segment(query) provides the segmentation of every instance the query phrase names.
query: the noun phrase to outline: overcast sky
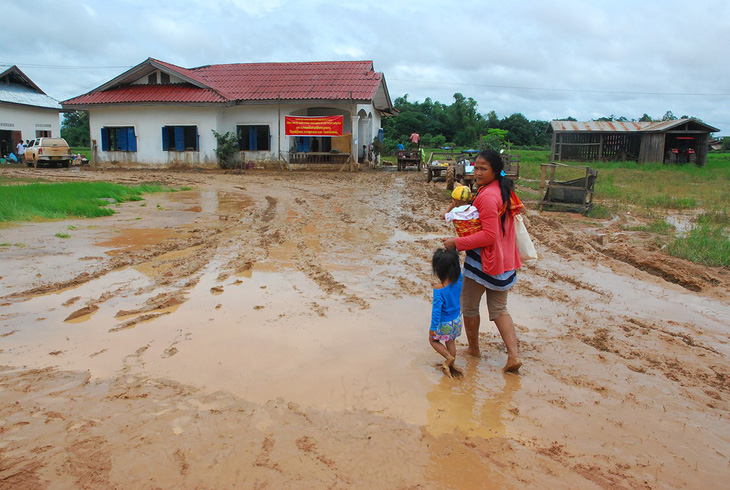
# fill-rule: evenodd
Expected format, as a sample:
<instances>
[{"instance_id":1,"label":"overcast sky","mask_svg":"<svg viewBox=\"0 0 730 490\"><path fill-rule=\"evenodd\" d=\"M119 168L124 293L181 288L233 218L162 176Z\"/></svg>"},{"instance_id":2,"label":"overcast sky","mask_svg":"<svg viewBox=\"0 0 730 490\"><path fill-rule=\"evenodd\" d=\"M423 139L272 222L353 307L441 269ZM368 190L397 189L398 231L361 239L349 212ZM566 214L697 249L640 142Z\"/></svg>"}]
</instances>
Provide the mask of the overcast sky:
<instances>
[{"instance_id":1,"label":"overcast sky","mask_svg":"<svg viewBox=\"0 0 730 490\"><path fill-rule=\"evenodd\" d=\"M494 110L500 119L518 112L530 119L548 120L571 116L581 121L612 115L638 119L645 113L658 120L667 112L697 117L730 136L730 0L617 0L607 1L567 0L473 1L391 0L387 1L257 0L157 1L153 0L75 1L1 0L4 23L0 32L0 69L16 64L47 94L61 101L87 92L150 57L185 67L225 63L372 60L376 71L384 73L392 100L408 93L408 100L423 102L426 97L450 105L456 92L476 100L481 114Z\"/></svg>"}]
</instances>

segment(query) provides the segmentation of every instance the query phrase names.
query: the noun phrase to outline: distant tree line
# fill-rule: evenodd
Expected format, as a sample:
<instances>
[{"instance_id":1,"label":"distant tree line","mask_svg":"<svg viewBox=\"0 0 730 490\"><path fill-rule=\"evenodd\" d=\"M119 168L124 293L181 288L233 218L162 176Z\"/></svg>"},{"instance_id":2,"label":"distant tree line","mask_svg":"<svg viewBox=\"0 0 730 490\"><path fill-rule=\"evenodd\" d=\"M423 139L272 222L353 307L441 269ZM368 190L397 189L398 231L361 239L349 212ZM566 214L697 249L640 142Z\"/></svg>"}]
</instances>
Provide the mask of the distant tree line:
<instances>
[{"instance_id":1,"label":"distant tree line","mask_svg":"<svg viewBox=\"0 0 730 490\"><path fill-rule=\"evenodd\" d=\"M410 102L407 94L394 100L394 107L400 112L397 117L387 117L383 119L384 137L384 150L386 154L392 153L399 143L406 144L410 135L414 132L420 133L422 146L437 148L445 146L471 147L478 148L481 138L490 134L504 134L504 139L512 145L522 147L547 148L551 143L551 137L546 132L550 121L528 120L522 113L515 113L500 119L493 109L485 115L478 113L476 100L456 92L453 104L448 105L426 98L424 102ZM594 120L627 122L636 120L611 115ZM664 121L680 119L668 110L660 120ZM646 113L637 121L650 122L654 120ZM572 116L559 119L577 121ZM690 116L681 116L685 118L700 119Z\"/></svg>"}]
</instances>

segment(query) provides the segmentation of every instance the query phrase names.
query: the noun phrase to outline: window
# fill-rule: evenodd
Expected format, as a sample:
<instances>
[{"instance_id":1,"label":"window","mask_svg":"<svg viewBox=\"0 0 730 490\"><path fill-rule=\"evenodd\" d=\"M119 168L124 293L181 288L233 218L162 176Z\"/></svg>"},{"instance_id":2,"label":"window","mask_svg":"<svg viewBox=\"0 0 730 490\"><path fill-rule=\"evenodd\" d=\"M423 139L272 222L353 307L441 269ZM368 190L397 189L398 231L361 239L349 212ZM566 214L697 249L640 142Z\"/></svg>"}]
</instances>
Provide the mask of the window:
<instances>
[{"instance_id":1,"label":"window","mask_svg":"<svg viewBox=\"0 0 730 490\"><path fill-rule=\"evenodd\" d=\"M164 84L169 84L170 82L170 75L167 73L162 72L160 73L161 77L161 83Z\"/></svg>"},{"instance_id":2,"label":"window","mask_svg":"<svg viewBox=\"0 0 730 490\"><path fill-rule=\"evenodd\" d=\"M238 125L237 128L238 141L240 150L249 151L266 151L270 150L270 134L268 125Z\"/></svg>"},{"instance_id":3,"label":"window","mask_svg":"<svg viewBox=\"0 0 730 490\"><path fill-rule=\"evenodd\" d=\"M133 127L101 127L101 137L102 151L122 151L135 152L137 151L136 142L136 135Z\"/></svg>"},{"instance_id":4,"label":"window","mask_svg":"<svg viewBox=\"0 0 730 490\"><path fill-rule=\"evenodd\" d=\"M157 74L156 72L151 74L148 77L148 84L157 84Z\"/></svg>"},{"instance_id":5,"label":"window","mask_svg":"<svg viewBox=\"0 0 730 490\"><path fill-rule=\"evenodd\" d=\"M197 126L164 126L162 129L162 141L163 151L198 151L198 137Z\"/></svg>"},{"instance_id":6,"label":"window","mask_svg":"<svg viewBox=\"0 0 730 490\"><path fill-rule=\"evenodd\" d=\"M36 138L43 137L51 137L51 131L49 130L37 130L35 131L36 135Z\"/></svg>"}]
</instances>

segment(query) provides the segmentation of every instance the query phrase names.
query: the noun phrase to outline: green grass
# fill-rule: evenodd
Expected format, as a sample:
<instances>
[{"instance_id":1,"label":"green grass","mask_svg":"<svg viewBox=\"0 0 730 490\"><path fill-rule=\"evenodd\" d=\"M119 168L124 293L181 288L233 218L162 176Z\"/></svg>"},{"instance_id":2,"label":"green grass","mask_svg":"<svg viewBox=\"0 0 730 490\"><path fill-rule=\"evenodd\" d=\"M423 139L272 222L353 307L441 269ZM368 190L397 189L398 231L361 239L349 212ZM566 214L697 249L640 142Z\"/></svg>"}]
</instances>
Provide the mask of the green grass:
<instances>
[{"instance_id":1,"label":"green grass","mask_svg":"<svg viewBox=\"0 0 730 490\"><path fill-rule=\"evenodd\" d=\"M677 237L668 245L667 249L669 254L702 264L719 267L730 268L730 241L726 232L727 225L698 222L685 236Z\"/></svg>"},{"instance_id":2,"label":"green grass","mask_svg":"<svg viewBox=\"0 0 730 490\"><path fill-rule=\"evenodd\" d=\"M704 167L667 165L659 163L639 164L635 162L576 162L571 164L578 167L587 165L599 172L595 187L594 206L588 216L598 219L607 219L630 212L635 216L650 217L649 223L639 229L670 237L667 248L668 253L702 264L730 268L730 217L730 152L713 152L708 154L707 163ZM531 189L539 188L540 164L549 163L550 152L546 150L513 150L520 158L520 179L516 184ZM685 236L675 236L673 227L657 217L657 211L664 213L675 211L694 211L701 213L692 229ZM580 176L580 169L560 169L556 175L562 181Z\"/></svg>"},{"instance_id":3,"label":"green grass","mask_svg":"<svg viewBox=\"0 0 730 490\"><path fill-rule=\"evenodd\" d=\"M146 184L135 186L127 186L103 182L80 182L78 183L36 183L24 185L10 185L0 186L0 222L17 221L29 221L35 219L62 219L70 217L95 217L113 215L115 210L108 208L110 204L141 200L143 194L170 190L158 184Z\"/></svg>"}]
</instances>

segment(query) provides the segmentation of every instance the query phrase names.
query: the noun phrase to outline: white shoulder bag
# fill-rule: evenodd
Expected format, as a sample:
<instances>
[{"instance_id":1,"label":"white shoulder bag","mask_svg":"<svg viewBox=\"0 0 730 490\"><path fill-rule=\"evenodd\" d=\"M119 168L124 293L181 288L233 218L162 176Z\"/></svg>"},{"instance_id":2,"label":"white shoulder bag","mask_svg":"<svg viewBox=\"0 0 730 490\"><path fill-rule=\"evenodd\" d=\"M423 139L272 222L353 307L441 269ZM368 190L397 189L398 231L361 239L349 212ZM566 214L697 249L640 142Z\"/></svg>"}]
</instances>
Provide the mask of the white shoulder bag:
<instances>
[{"instance_id":1,"label":"white shoulder bag","mask_svg":"<svg viewBox=\"0 0 730 490\"><path fill-rule=\"evenodd\" d=\"M537 260L538 256L534 246L524 224L522 214L516 214L514 218L516 241L521 260L524 261L533 261Z\"/></svg>"}]
</instances>

